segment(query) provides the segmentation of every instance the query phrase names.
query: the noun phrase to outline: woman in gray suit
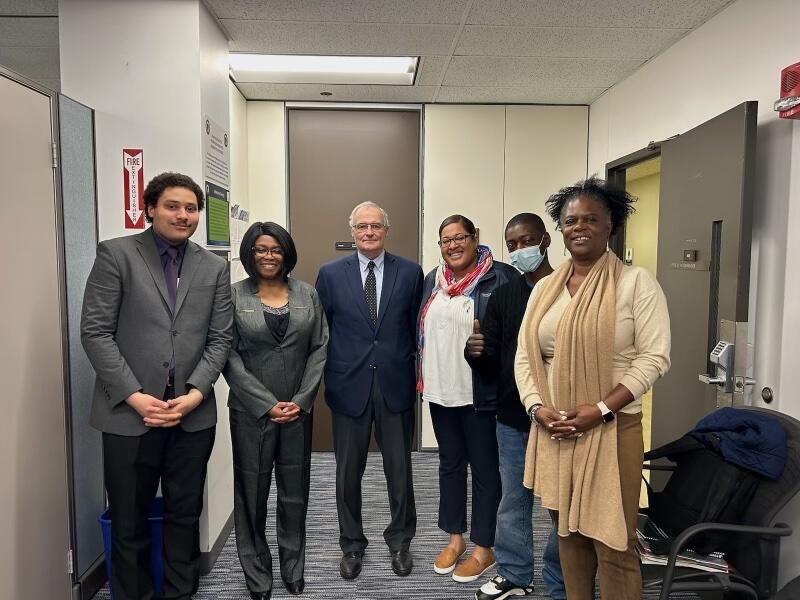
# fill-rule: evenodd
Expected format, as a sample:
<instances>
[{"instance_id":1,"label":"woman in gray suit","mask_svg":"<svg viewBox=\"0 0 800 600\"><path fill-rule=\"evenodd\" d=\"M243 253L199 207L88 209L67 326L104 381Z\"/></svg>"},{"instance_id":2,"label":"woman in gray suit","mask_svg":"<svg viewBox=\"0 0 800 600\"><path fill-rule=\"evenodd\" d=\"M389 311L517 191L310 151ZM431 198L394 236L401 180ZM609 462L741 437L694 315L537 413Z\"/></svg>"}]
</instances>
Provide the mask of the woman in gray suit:
<instances>
[{"instance_id":1,"label":"woman in gray suit","mask_svg":"<svg viewBox=\"0 0 800 600\"><path fill-rule=\"evenodd\" d=\"M276 527L281 576L287 591L299 595L304 589L305 527L309 490L313 404L324 368L328 338L327 323L315 289L311 285L288 277L297 262L296 245L283 227L271 222L255 222L245 234L240 247L240 259L249 277L231 286L235 312L233 345L223 373L230 387L229 402L234 468L234 513L237 549L251 597L257 600L269 600L272 588L272 559L265 535L267 504L273 467L276 471L277 491Z\"/></svg>"}]
</instances>

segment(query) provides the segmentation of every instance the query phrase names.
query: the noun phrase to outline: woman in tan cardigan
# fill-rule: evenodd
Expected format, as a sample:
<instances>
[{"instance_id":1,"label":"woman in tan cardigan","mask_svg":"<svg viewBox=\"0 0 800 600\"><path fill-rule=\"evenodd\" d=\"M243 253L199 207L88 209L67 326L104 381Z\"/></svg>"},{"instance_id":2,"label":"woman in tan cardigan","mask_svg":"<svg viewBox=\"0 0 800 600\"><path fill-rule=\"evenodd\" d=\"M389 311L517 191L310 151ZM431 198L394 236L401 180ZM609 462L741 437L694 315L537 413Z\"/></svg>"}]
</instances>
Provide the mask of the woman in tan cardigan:
<instances>
[{"instance_id":1,"label":"woman in tan cardigan","mask_svg":"<svg viewBox=\"0 0 800 600\"><path fill-rule=\"evenodd\" d=\"M629 195L593 177L551 195L546 208L562 232L570 257L554 273L539 282L531 295L520 331L515 371L520 396L533 422L526 455L525 485L532 488L545 507L558 513L559 550L569 600L593 599L595 575L599 573L602 600L639 600L641 596L640 568L635 549L635 531L643 453L641 397L669 368L670 322L664 295L653 275L639 267L624 266L607 247L610 235L624 224L635 200Z\"/></svg>"}]
</instances>

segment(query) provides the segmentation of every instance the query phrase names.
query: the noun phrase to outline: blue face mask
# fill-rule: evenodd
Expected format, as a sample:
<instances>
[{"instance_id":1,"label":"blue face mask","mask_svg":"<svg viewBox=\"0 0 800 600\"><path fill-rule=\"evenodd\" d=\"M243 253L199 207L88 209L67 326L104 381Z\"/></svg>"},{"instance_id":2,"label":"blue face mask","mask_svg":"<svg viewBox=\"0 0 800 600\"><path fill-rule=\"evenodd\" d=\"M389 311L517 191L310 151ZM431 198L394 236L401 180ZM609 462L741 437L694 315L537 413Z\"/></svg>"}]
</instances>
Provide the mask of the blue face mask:
<instances>
[{"instance_id":1,"label":"blue face mask","mask_svg":"<svg viewBox=\"0 0 800 600\"><path fill-rule=\"evenodd\" d=\"M509 258L511 265L524 273L531 273L537 270L543 261L546 255L541 252L540 246L533 246L524 248L514 251L509 254Z\"/></svg>"}]
</instances>

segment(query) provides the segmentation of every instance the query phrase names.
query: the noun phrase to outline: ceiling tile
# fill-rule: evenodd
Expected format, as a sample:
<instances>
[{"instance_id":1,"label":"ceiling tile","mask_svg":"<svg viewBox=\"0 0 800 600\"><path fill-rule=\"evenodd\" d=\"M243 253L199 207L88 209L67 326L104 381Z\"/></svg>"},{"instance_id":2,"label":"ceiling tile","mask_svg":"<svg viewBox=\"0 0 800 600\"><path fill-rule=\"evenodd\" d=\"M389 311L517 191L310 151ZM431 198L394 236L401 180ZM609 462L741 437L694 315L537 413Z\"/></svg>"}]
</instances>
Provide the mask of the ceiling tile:
<instances>
[{"instance_id":1,"label":"ceiling tile","mask_svg":"<svg viewBox=\"0 0 800 600\"><path fill-rule=\"evenodd\" d=\"M540 27L536 28L473 26L465 27L455 51L456 55L469 55L559 57L613 58L649 58L675 42L690 30L684 29L645 30L641 29Z\"/></svg>"},{"instance_id":2,"label":"ceiling tile","mask_svg":"<svg viewBox=\"0 0 800 600\"><path fill-rule=\"evenodd\" d=\"M43 46L58 47L59 43L58 24L58 18L54 17L36 18L8 17L0 17L0 46Z\"/></svg>"},{"instance_id":3,"label":"ceiling tile","mask_svg":"<svg viewBox=\"0 0 800 600\"><path fill-rule=\"evenodd\" d=\"M609 87L628 75L645 62L639 59L597 59L539 58L477 57L455 56L451 61L443 85L462 86L502 86L506 87L543 86L568 87L571 83L578 87Z\"/></svg>"},{"instance_id":4,"label":"ceiling tile","mask_svg":"<svg viewBox=\"0 0 800 600\"><path fill-rule=\"evenodd\" d=\"M419 70L416 79L415 84L420 86L431 85L438 85L442 75L443 70L445 69L448 62L448 57L444 56L423 56L420 61Z\"/></svg>"},{"instance_id":5,"label":"ceiling tile","mask_svg":"<svg viewBox=\"0 0 800 600\"><path fill-rule=\"evenodd\" d=\"M299 2L295 0L205 0L219 19L257 19L275 21L358 22L421 24L459 24L466 5L467 0L306 0Z\"/></svg>"},{"instance_id":6,"label":"ceiling tile","mask_svg":"<svg viewBox=\"0 0 800 600\"><path fill-rule=\"evenodd\" d=\"M437 102L458 103L497 103L501 104L512 103L565 104L589 104L603 93L607 88L571 88L539 87L458 87L442 86L437 96Z\"/></svg>"},{"instance_id":7,"label":"ceiling tile","mask_svg":"<svg viewBox=\"0 0 800 600\"><path fill-rule=\"evenodd\" d=\"M593 0L482 0L475 3L467 20L469 24L520 26L547 26L671 28L694 28L707 20L733 0L604 0L600 2Z\"/></svg>"},{"instance_id":8,"label":"ceiling tile","mask_svg":"<svg viewBox=\"0 0 800 600\"><path fill-rule=\"evenodd\" d=\"M446 25L411 25L328 23L312 23L224 20L223 24L233 38L229 46L232 51L258 52L265 53L384 55L447 55L458 27Z\"/></svg>"},{"instance_id":9,"label":"ceiling tile","mask_svg":"<svg viewBox=\"0 0 800 600\"><path fill-rule=\"evenodd\" d=\"M43 79L60 79L59 49L48 47L0 47L0 64L26 77L34 80Z\"/></svg>"},{"instance_id":10,"label":"ceiling tile","mask_svg":"<svg viewBox=\"0 0 800 600\"><path fill-rule=\"evenodd\" d=\"M58 16L58 0L0 0L0 15L18 15L41 16Z\"/></svg>"},{"instance_id":11,"label":"ceiling tile","mask_svg":"<svg viewBox=\"0 0 800 600\"><path fill-rule=\"evenodd\" d=\"M436 86L402 86L293 84L241 83L236 84L246 99L251 100L310 101L317 102L381 102L418 103L431 102L435 92ZM321 91L332 91L332 96L320 96Z\"/></svg>"}]
</instances>

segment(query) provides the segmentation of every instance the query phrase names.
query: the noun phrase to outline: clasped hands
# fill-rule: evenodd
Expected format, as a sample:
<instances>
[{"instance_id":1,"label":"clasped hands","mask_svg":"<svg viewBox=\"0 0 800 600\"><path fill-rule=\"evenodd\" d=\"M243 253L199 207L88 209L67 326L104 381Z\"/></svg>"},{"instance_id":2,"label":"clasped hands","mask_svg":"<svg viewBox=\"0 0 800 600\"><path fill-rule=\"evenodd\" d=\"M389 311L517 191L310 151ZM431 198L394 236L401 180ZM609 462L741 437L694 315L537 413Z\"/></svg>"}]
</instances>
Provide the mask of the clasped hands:
<instances>
[{"instance_id":1,"label":"clasped hands","mask_svg":"<svg viewBox=\"0 0 800 600\"><path fill-rule=\"evenodd\" d=\"M594 404L583 404L570 410L560 411L544 406L537 410L535 417L537 423L549 433L552 439L558 440L579 438L587 431L603 423L602 414L598 406Z\"/></svg>"},{"instance_id":2,"label":"clasped hands","mask_svg":"<svg viewBox=\"0 0 800 600\"><path fill-rule=\"evenodd\" d=\"M203 399L202 393L197 388L191 388L186 394L167 400L163 400L142 392L135 392L125 400L143 419L145 425L149 427L172 427L178 425L183 417L196 408Z\"/></svg>"},{"instance_id":3,"label":"clasped hands","mask_svg":"<svg viewBox=\"0 0 800 600\"><path fill-rule=\"evenodd\" d=\"M268 417L273 421L280 424L292 422L300 417L300 407L292 401L279 401L268 413Z\"/></svg>"}]
</instances>

